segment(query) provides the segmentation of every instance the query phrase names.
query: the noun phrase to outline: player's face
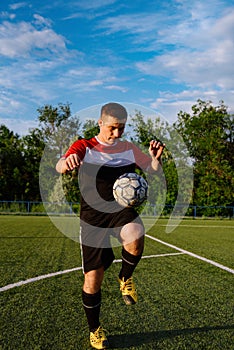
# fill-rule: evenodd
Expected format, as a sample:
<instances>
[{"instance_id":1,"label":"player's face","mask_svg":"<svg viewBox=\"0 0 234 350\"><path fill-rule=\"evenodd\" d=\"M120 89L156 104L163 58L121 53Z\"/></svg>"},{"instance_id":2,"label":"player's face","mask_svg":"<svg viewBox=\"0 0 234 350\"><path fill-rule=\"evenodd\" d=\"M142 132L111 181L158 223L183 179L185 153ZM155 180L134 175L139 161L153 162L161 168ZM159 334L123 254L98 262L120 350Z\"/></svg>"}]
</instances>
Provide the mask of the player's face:
<instances>
[{"instance_id":1,"label":"player's face","mask_svg":"<svg viewBox=\"0 0 234 350\"><path fill-rule=\"evenodd\" d=\"M108 116L110 117L105 118L105 120L100 120L99 123L100 128L100 132L98 136L100 140L101 141L109 144L113 144L115 141L121 137L124 131L126 120L127 119L120 120L114 117Z\"/></svg>"}]
</instances>

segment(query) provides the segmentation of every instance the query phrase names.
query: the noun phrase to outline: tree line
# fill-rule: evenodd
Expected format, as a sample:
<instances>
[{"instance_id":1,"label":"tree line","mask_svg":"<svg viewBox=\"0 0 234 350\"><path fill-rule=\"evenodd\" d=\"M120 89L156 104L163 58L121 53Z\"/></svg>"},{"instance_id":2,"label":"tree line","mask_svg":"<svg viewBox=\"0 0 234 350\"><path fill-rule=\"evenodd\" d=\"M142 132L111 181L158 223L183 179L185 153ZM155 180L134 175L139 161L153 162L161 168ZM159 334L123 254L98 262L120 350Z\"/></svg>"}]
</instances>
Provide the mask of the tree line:
<instances>
[{"instance_id":1,"label":"tree line","mask_svg":"<svg viewBox=\"0 0 234 350\"><path fill-rule=\"evenodd\" d=\"M191 113L179 111L176 122L171 125L159 117L153 118L142 115L141 111L137 111L131 116L125 137L133 142L137 143L143 150L147 152L149 141L156 137L167 145L162 158L166 188L160 189L160 179L155 179L151 185L153 194L149 198L150 204L154 205L156 201L161 202L163 195L166 204L173 206L178 195L178 163L187 162L186 166L191 168L193 173L193 188L191 196L191 204L199 206L234 206L233 194L234 184L234 146L233 133L234 129L233 114L228 113L228 109L222 101L218 106L214 106L212 102L199 100L191 107ZM59 157L65 152L67 147L75 140L82 137L89 138L98 133L97 121L91 118L82 122L78 116L72 116L70 103L55 106L45 105L37 110L38 128L30 129L27 135L21 137L9 129L4 125L0 125L0 201L41 201L39 178L41 160L45 149L51 154L46 166L48 171L43 186L47 192L47 196L52 201L60 200L54 179L56 175L55 165ZM77 170L62 176L62 184L67 201L79 202L79 190L77 178ZM182 191L187 191L185 185ZM61 177L55 181L61 181Z\"/></svg>"}]
</instances>

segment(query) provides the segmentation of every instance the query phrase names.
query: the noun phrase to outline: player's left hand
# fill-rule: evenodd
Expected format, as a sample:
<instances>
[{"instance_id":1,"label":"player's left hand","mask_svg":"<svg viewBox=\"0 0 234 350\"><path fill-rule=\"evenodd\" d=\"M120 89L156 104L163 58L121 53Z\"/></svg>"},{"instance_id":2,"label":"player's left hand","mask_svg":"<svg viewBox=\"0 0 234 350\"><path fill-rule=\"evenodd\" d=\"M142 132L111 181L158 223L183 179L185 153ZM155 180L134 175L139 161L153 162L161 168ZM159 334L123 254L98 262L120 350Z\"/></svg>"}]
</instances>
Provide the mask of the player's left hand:
<instances>
[{"instance_id":1,"label":"player's left hand","mask_svg":"<svg viewBox=\"0 0 234 350\"><path fill-rule=\"evenodd\" d=\"M155 159L160 160L160 158L162 154L165 147L165 144L158 140L151 140L150 142L149 149L149 153L151 157Z\"/></svg>"}]
</instances>

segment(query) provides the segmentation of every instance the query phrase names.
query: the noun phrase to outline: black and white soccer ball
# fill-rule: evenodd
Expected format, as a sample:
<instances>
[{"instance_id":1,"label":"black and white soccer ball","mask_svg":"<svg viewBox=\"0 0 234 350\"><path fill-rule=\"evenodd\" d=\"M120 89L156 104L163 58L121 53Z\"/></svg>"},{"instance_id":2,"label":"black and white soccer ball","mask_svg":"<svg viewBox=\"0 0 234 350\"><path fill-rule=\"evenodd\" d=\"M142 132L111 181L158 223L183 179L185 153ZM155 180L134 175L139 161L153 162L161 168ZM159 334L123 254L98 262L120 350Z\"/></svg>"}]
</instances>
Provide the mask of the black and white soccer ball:
<instances>
[{"instance_id":1,"label":"black and white soccer ball","mask_svg":"<svg viewBox=\"0 0 234 350\"><path fill-rule=\"evenodd\" d=\"M118 178L115 182L113 186L113 194L115 199L121 206L126 207L135 207L139 206L147 199L148 189L148 184L146 180L141 176L136 173L125 173Z\"/></svg>"}]
</instances>

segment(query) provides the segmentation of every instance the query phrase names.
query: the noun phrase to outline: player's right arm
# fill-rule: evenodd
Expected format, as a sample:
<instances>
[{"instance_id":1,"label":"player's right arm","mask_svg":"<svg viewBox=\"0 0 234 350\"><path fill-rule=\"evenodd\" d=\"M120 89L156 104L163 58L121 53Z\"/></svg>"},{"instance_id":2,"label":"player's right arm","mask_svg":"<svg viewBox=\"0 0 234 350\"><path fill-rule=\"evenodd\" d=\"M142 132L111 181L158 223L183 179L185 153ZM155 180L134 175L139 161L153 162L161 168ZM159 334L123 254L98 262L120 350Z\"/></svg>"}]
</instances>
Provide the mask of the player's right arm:
<instances>
[{"instance_id":1,"label":"player's right arm","mask_svg":"<svg viewBox=\"0 0 234 350\"><path fill-rule=\"evenodd\" d=\"M75 154L71 154L66 157L63 157L57 162L56 167L57 172L63 174L70 171L74 170L75 168L79 168L82 163L82 162L79 157L78 154L74 153Z\"/></svg>"},{"instance_id":2,"label":"player's right arm","mask_svg":"<svg viewBox=\"0 0 234 350\"><path fill-rule=\"evenodd\" d=\"M56 165L56 171L62 174L73 170L76 168L80 169L78 168L81 166L83 158L84 158L86 150L86 142L83 138L79 140L75 141L68 149L66 153L60 158Z\"/></svg>"}]
</instances>

